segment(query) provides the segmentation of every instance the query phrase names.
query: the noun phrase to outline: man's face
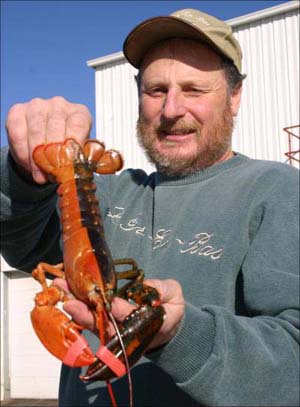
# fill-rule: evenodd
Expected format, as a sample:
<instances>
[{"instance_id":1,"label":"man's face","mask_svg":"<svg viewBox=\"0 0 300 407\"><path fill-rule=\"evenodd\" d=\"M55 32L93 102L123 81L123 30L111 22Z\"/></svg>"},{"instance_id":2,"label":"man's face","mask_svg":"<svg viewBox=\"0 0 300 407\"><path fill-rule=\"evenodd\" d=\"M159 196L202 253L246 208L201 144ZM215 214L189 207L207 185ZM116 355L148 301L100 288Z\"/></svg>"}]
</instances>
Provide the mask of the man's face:
<instances>
[{"instance_id":1,"label":"man's face","mask_svg":"<svg viewBox=\"0 0 300 407\"><path fill-rule=\"evenodd\" d=\"M141 70L140 109L140 115L137 126L139 140L149 158L157 166L158 170L171 176L186 175L198 170L229 158L232 154L231 149L231 136L233 128L233 116L237 114L240 92L229 94L225 75L220 65L220 57L213 50L193 40L173 39L161 43L148 52L143 62Z\"/></svg>"}]
</instances>

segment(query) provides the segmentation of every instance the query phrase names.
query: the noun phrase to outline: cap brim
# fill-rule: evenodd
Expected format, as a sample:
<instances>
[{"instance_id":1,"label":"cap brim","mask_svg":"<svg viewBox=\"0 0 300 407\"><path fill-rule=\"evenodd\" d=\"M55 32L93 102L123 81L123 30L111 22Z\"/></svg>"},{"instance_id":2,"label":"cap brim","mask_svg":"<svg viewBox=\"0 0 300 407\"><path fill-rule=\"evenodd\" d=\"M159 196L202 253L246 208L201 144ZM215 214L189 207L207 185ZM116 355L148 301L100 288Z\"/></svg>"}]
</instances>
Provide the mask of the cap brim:
<instances>
[{"instance_id":1,"label":"cap brim","mask_svg":"<svg viewBox=\"0 0 300 407\"><path fill-rule=\"evenodd\" d=\"M221 52L224 56L224 52L219 50L215 43L212 42L209 37L200 30L195 28L190 24L175 17L169 16L162 16L149 19L143 22L130 32L125 40L123 47L123 52L130 64L137 68L139 68L145 55L149 48L160 41L172 38L185 38L205 41L218 52Z\"/></svg>"}]
</instances>

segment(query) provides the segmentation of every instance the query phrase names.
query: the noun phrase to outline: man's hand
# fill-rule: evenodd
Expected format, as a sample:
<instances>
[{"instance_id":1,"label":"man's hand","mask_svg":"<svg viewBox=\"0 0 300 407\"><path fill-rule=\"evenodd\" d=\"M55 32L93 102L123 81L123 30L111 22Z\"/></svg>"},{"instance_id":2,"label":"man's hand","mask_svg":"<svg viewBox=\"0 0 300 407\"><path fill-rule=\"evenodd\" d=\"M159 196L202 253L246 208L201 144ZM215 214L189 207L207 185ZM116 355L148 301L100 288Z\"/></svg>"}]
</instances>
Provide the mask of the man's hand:
<instances>
[{"instance_id":1,"label":"man's hand","mask_svg":"<svg viewBox=\"0 0 300 407\"><path fill-rule=\"evenodd\" d=\"M165 320L161 328L150 345L148 350L161 346L171 340L175 335L179 327L184 314L184 299L181 287L179 283L175 280L169 279L167 280L146 280L145 284L149 285L157 289L160 295L161 300L166 312ZM76 299L73 299L65 302L63 307L66 312L69 313L76 322L81 325L92 331L95 331L95 320L93 315L88 308L87 305ZM112 306L112 312L115 318L120 321L124 320L127 315L130 314L135 307L124 300L116 297L113 301ZM66 281L62 279L55 279L53 283L69 295L70 293ZM113 328L109 334L113 334Z\"/></svg>"},{"instance_id":2,"label":"man's hand","mask_svg":"<svg viewBox=\"0 0 300 407\"><path fill-rule=\"evenodd\" d=\"M31 174L35 182L42 184L47 182L47 176L39 170L32 159L33 150L40 144L55 142L60 142L68 138L74 138L78 143L82 144L89 134L91 129L92 123L91 115L86 106L79 104L73 104L61 97L54 97L48 100L36 98L26 103L13 105L8 114L6 125L10 151L17 165Z\"/></svg>"},{"instance_id":3,"label":"man's hand","mask_svg":"<svg viewBox=\"0 0 300 407\"><path fill-rule=\"evenodd\" d=\"M149 347L148 350L150 350L163 345L168 342L174 337L178 330L183 317L184 313L185 304L181 286L177 281L172 279L164 280L160 280L145 280L145 284L149 285L157 289L160 295L161 302L165 309L166 315L165 320L160 330L154 338Z\"/></svg>"}]
</instances>

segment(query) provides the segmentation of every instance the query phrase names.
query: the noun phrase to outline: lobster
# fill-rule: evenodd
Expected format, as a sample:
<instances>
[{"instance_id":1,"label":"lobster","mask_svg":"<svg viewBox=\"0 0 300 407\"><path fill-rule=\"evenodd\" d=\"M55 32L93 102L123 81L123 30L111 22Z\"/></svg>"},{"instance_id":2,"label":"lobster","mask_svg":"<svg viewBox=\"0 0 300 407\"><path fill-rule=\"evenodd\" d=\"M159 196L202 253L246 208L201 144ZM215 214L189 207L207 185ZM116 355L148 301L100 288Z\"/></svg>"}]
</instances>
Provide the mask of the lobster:
<instances>
[{"instance_id":1,"label":"lobster","mask_svg":"<svg viewBox=\"0 0 300 407\"><path fill-rule=\"evenodd\" d=\"M110 379L128 374L130 405L133 404L132 386L130 369L144 353L163 323L165 315L157 290L143 283L143 271L139 269L134 259L124 259L114 260L105 239L103 224L98 201L95 194L96 187L93 181L93 173L104 174L112 174L121 169L123 162L121 155L113 150L105 150L104 143L90 139L82 147L73 139L68 139L61 143L50 143L37 146L33 152L33 158L38 167L48 175L49 180L58 184L57 192L59 199L60 220L62 227L63 253L63 263L52 265L40 262L31 274L42 285L42 291L36 294L34 307L31 313L32 325L39 339L48 350L65 364L71 367L80 367L87 366L87 372L79 378L85 381L101 380L106 381L112 404L116 406L116 400L112 390ZM57 307L59 303L67 300L71 297L56 286L47 284L46 277L47 273L55 277L65 278L72 295L85 303L93 313L100 342L99 348L94 355L82 332L83 328ZM115 320L111 312L112 300L116 296L132 301L136 304L135 310L121 322ZM115 267L121 264L131 266L128 270L117 272ZM117 281L125 278L129 281L118 289ZM112 337L107 333L109 324L114 327L115 333Z\"/></svg>"}]
</instances>

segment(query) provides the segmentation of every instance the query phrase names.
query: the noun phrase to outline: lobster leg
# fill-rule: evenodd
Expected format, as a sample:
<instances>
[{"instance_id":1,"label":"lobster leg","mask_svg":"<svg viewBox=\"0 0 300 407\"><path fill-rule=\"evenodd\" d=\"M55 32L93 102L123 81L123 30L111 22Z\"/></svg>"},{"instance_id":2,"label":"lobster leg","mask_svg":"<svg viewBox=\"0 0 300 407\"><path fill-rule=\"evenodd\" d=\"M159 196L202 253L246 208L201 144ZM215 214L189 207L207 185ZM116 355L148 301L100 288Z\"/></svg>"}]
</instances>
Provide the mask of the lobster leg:
<instances>
[{"instance_id":1,"label":"lobster leg","mask_svg":"<svg viewBox=\"0 0 300 407\"><path fill-rule=\"evenodd\" d=\"M83 328L70 319L67 315L55 307L60 301L66 301L68 296L55 286L48 286L45 275L47 273L55 276L64 278L63 266L60 264L53 266L46 263L40 263L33 271L32 276L42 285L42 291L37 294L35 298L35 306L31 313L31 320L35 331L40 340L47 349L50 352L64 363L72 367L87 366L95 361L95 357L85 339L81 334Z\"/></svg>"},{"instance_id":2,"label":"lobster leg","mask_svg":"<svg viewBox=\"0 0 300 407\"><path fill-rule=\"evenodd\" d=\"M119 289L118 288L117 296L122 298L127 299L127 291L129 287L133 284L132 280L134 280L134 282L142 282L144 278L144 272L143 270L138 268L137 263L131 258L126 258L122 259L118 259L114 260L114 264L115 266L124 265L129 265L132 267L128 270L124 271L120 272L120 271L116 273L116 277L118 281L126 279L131 281L124 285Z\"/></svg>"},{"instance_id":3,"label":"lobster leg","mask_svg":"<svg viewBox=\"0 0 300 407\"><path fill-rule=\"evenodd\" d=\"M63 270L63 263L60 263L56 265L49 265L51 264L40 262L37 266L32 272L32 274L33 278L39 282L43 288L44 289L48 288L47 287L46 277L46 273L50 274L56 277L65 278Z\"/></svg>"}]
</instances>

